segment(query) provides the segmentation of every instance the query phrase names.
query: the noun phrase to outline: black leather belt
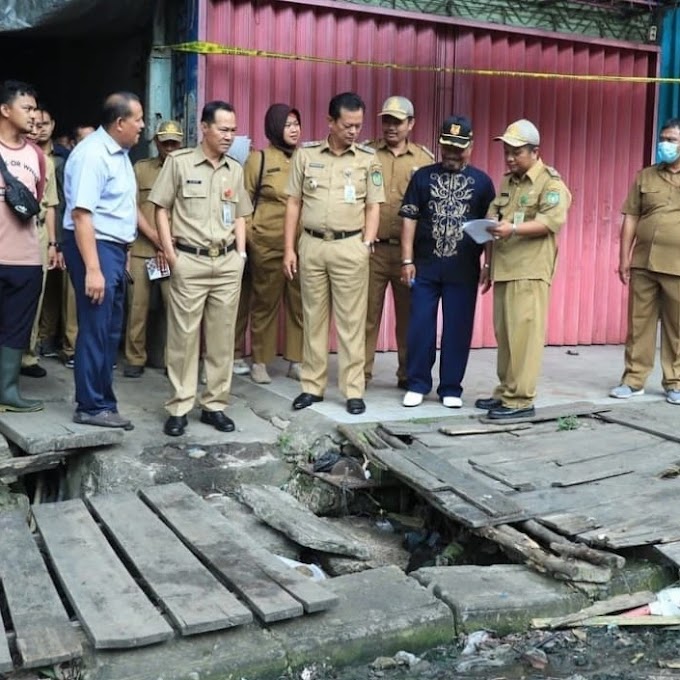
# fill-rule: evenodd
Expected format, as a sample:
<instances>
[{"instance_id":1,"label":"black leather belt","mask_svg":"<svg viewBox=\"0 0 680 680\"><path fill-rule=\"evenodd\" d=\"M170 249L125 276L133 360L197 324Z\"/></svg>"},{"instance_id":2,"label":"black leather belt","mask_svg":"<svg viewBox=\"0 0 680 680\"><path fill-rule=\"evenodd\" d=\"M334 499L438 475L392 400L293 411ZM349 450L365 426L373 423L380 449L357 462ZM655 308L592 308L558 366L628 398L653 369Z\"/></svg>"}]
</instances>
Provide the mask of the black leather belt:
<instances>
[{"instance_id":1,"label":"black leather belt","mask_svg":"<svg viewBox=\"0 0 680 680\"><path fill-rule=\"evenodd\" d=\"M374 245L390 245L397 246L401 245L400 239L396 238L388 238L386 239L381 239L374 241Z\"/></svg>"},{"instance_id":2,"label":"black leather belt","mask_svg":"<svg viewBox=\"0 0 680 680\"><path fill-rule=\"evenodd\" d=\"M180 251L196 255L214 258L223 255L225 255L235 249L235 242L232 242L230 245L221 247L213 246L207 249L194 247L178 243L175 244L175 248Z\"/></svg>"},{"instance_id":3,"label":"black leather belt","mask_svg":"<svg viewBox=\"0 0 680 680\"><path fill-rule=\"evenodd\" d=\"M303 230L311 236L327 241L331 241L340 239L344 239L361 233L362 230L343 231L323 230L317 230L305 227Z\"/></svg>"}]
</instances>

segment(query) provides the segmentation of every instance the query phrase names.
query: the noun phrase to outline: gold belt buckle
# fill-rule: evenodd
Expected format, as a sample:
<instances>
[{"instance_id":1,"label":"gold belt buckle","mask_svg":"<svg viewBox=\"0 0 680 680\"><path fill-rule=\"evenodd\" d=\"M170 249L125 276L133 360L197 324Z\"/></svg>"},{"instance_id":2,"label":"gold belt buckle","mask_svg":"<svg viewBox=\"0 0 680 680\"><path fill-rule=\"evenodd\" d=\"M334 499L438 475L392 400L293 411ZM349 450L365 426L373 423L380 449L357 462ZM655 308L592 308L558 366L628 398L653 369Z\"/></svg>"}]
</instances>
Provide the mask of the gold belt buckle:
<instances>
[{"instance_id":1,"label":"gold belt buckle","mask_svg":"<svg viewBox=\"0 0 680 680\"><path fill-rule=\"evenodd\" d=\"M221 249L216 246L212 246L208 249L208 253L209 257L214 258L218 257L219 253L220 255Z\"/></svg>"},{"instance_id":2,"label":"gold belt buckle","mask_svg":"<svg viewBox=\"0 0 680 680\"><path fill-rule=\"evenodd\" d=\"M326 241L333 241L334 239L334 232L330 230L325 230L323 234L323 240Z\"/></svg>"}]
</instances>

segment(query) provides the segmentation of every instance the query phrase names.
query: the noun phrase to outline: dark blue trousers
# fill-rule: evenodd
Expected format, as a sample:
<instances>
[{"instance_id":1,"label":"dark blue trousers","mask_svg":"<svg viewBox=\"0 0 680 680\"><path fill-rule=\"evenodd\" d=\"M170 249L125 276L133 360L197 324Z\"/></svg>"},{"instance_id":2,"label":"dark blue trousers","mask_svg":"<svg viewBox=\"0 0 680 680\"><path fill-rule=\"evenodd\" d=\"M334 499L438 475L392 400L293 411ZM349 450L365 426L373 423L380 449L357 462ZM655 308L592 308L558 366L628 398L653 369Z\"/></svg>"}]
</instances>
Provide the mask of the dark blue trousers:
<instances>
[{"instance_id":1,"label":"dark blue trousers","mask_svg":"<svg viewBox=\"0 0 680 680\"><path fill-rule=\"evenodd\" d=\"M462 383L469 357L477 295L477 284L450 283L428 278L417 271L417 277L411 288L411 308L408 332L407 370L408 390L426 395L432 390L432 368L436 359L436 337L438 306L441 299L443 318L440 358L440 378L437 392L440 397L462 395Z\"/></svg>"},{"instance_id":2,"label":"dark blue trousers","mask_svg":"<svg viewBox=\"0 0 680 680\"><path fill-rule=\"evenodd\" d=\"M42 285L42 277L43 273L41 265L0 265L0 346L5 347L24 350L29 347L31 332L36 313Z\"/></svg>"},{"instance_id":3,"label":"dark blue trousers","mask_svg":"<svg viewBox=\"0 0 680 680\"><path fill-rule=\"evenodd\" d=\"M97 239L97 249L101 270L106 283L104 298L102 304L94 304L85 294L85 266L72 232L65 230L63 249L69 274L75 291L77 312L78 330L74 360L74 370L77 410L94 415L106 410L117 412L117 402L113 390L113 367L115 363L122 330L126 284L125 274L126 246Z\"/></svg>"}]
</instances>

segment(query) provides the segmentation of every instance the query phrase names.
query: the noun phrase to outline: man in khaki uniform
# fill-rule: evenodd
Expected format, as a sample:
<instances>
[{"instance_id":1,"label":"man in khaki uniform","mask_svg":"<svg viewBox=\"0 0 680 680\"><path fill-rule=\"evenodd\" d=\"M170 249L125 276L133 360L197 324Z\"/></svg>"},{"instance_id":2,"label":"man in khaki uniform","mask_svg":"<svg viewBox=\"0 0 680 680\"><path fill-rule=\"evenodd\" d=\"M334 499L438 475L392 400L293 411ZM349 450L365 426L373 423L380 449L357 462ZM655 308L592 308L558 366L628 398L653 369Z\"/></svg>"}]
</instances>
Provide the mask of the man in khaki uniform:
<instances>
[{"instance_id":1,"label":"man in khaki uniform","mask_svg":"<svg viewBox=\"0 0 680 680\"><path fill-rule=\"evenodd\" d=\"M421 167L432 164L434 156L428 149L409 140L409 135L415 123L413 104L406 97L392 96L385 101L380 114L384 138L370 143L382 165L386 201L380 206L380 221L375 249L370 259L369 274L368 308L366 326L366 354L365 375L367 383L372 377L376 346L382 318L386 288L390 284L393 296L396 320L396 335L398 354L397 384L400 389L408 389L406 359L410 296L409 287L401 281L402 269L400 244L402 220L399 214L402 199L412 176Z\"/></svg>"},{"instance_id":2,"label":"man in khaki uniform","mask_svg":"<svg viewBox=\"0 0 680 680\"><path fill-rule=\"evenodd\" d=\"M503 142L506 164L509 170L504 176L500 189L489 210L489 217L498 220L497 226L488 228L494 238L492 251L491 276L494 283L494 327L497 343L497 371L499 382L491 398L477 400L475 406L488 410L488 418L501 419L533 416L536 387L541 368L550 288L555 269L557 254L556 237L566 220L572 196L557 171L545 165L539 157L540 134L532 122L522 119L511 124L502 136L495 138Z\"/></svg>"},{"instance_id":3,"label":"man in khaki uniform","mask_svg":"<svg viewBox=\"0 0 680 680\"><path fill-rule=\"evenodd\" d=\"M382 170L374 150L356 142L363 123L365 104L356 93L347 92L334 96L329 105L329 137L323 141L306 143L295 153L287 190L289 195L284 222L284 271L290 280L296 275L298 262L295 243L299 222L302 227L298 243L300 278L302 295L304 340L301 379L302 393L293 401L293 409L300 410L322 400L327 383L329 314L332 305L337 329L339 386L347 400L346 407L351 415L365 412L364 391L365 335L369 258L378 230L380 204L384 201Z\"/></svg>"},{"instance_id":4,"label":"man in khaki uniform","mask_svg":"<svg viewBox=\"0 0 680 680\"><path fill-rule=\"evenodd\" d=\"M183 141L183 131L178 122L170 120L161 122L158 126L154 138L158 156L138 161L134 167L135 176L137 183L138 233L130 251L130 273L134 283L128 287L128 315L125 342L125 355L127 364L124 370L124 377L137 378L142 376L147 359L146 342L147 321L153 282L150 280L147 259L155 260L158 269L164 269L167 265L164 258L155 220L155 206L148 199L153 186L169 153L180 148ZM167 298L167 278L157 279L164 302Z\"/></svg>"},{"instance_id":5,"label":"man in khaki uniform","mask_svg":"<svg viewBox=\"0 0 680 680\"><path fill-rule=\"evenodd\" d=\"M236 426L225 414L231 384L234 347L234 328L246 251L245 217L252 213L251 201L244 187L242 166L225 156L236 134L236 116L230 103L213 100L205 105L201 118L202 141L198 147L175 152L167 158L149 197L156 206L156 221L164 254L171 270L168 300L168 324L166 357L167 371L174 395L165 403L169 415L163 431L170 436L183 435L187 422L186 414L193 408L196 397L201 323L205 333L205 349L204 362L207 385L199 399L202 411L200 420L220 431L231 432Z\"/></svg>"},{"instance_id":6,"label":"man in khaki uniform","mask_svg":"<svg viewBox=\"0 0 680 680\"><path fill-rule=\"evenodd\" d=\"M40 210L36 223L41 250L43 270L41 291L31 332L29 348L22 355L20 374L24 376L40 378L46 376L47 372L39 363L38 354L38 343L41 313L45 294L46 277L49 271L56 268L60 259L56 237L56 209L59 204L54 162L50 156L45 154L45 189L40 205ZM33 142L38 141L35 133L29 136ZM37 110L36 115L40 116L41 112Z\"/></svg>"},{"instance_id":7,"label":"man in khaki uniform","mask_svg":"<svg viewBox=\"0 0 680 680\"><path fill-rule=\"evenodd\" d=\"M657 151L657 164L643 169L638 173L622 208L624 216L621 230L619 276L623 284L630 287L628 302L628 330L624 358L625 368L620 384L609 392L610 396L622 399L643 395L645 383L653 368L656 349L657 327L659 320L661 324L661 341L660 356L662 371L662 384L668 404L680 405L680 222L680 118L666 121L661 131Z\"/></svg>"}]
</instances>

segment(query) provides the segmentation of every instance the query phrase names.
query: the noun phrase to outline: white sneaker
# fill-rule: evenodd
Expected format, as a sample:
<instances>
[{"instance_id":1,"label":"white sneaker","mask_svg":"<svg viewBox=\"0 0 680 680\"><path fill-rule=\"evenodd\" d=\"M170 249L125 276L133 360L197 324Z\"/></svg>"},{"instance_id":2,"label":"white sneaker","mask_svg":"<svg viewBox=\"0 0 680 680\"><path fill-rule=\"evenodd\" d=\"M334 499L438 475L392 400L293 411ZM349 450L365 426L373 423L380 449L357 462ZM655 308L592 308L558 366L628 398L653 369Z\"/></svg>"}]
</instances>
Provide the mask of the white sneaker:
<instances>
[{"instance_id":1,"label":"white sneaker","mask_svg":"<svg viewBox=\"0 0 680 680\"><path fill-rule=\"evenodd\" d=\"M462 408L462 400L460 397L452 396L446 396L442 398L442 403L444 407L449 408Z\"/></svg>"},{"instance_id":2,"label":"white sneaker","mask_svg":"<svg viewBox=\"0 0 680 680\"><path fill-rule=\"evenodd\" d=\"M407 391L403 398L403 406L408 407L413 407L418 406L422 403L424 396L423 394L411 391Z\"/></svg>"},{"instance_id":3,"label":"white sneaker","mask_svg":"<svg viewBox=\"0 0 680 680\"><path fill-rule=\"evenodd\" d=\"M238 375L248 375L250 372L250 368L246 362L242 359L235 359L233 363L233 374Z\"/></svg>"},{"instance_id":4,"label":"white sneaker","mask_svg":"<svg viewBox=\"0 0 680 680\"><path fill-rule=\"evenodd\" d=\"M645 394L644 388L636 390L628 385L624 384L620 384L610 390L609 395L611 397L619 399L626 399L637 396L641 396Z\"/></svg>"},{"instance_id":5,"label":"white sneaker","mask_svg":"<svg viewBox=\"0 0 680 680\"><path fill-rule=\"evenodd\" d=\"M670 389L666 391L666 401L671 404L680 405L680 390L674 389Z\"/></svg>"},{"instance_id":6,"label":"white sneaker","mask_svg":"<svg viewBox=\"0 0 680 680\"><path fill-rule=\"evenodd\" d=\"M289 367L287 374L287 377L300 382L301 374L300 375L301 368L301 362L290 362Z\"/></svg>"},{"instance_id":7,"label":"white sneaker","mask_svg":"<svg viewBox=\"0 0 680 680\"><path fill-rule=\"evenodd\" d=\"M267 372L266 365L262 363L253 363L250 370L250 375L253 382L260 384L267 384L271 383L271 378Z\"/></svg>"}]
</instances>

